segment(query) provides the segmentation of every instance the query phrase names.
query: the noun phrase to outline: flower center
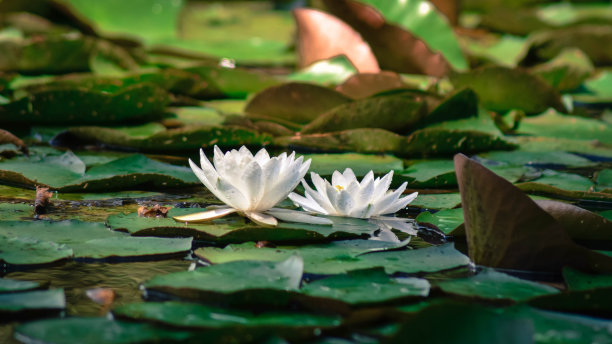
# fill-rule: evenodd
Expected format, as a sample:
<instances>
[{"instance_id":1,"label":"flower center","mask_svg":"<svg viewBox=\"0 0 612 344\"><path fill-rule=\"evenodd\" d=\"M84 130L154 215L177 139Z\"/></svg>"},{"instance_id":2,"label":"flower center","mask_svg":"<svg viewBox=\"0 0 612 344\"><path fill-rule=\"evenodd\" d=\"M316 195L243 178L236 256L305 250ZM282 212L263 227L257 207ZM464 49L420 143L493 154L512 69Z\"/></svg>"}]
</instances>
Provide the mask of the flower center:
<instances>
[{"instance_id":1,"label":"flower center","mask_svg":"<svg viewBox=\"0 0 612 344\"><path fill-rule=\"evenodd\" d=\"M336 187L338 191L344 190L344 187L340 185L336 185L335 187Z\"/></svg>"}]
</instances>

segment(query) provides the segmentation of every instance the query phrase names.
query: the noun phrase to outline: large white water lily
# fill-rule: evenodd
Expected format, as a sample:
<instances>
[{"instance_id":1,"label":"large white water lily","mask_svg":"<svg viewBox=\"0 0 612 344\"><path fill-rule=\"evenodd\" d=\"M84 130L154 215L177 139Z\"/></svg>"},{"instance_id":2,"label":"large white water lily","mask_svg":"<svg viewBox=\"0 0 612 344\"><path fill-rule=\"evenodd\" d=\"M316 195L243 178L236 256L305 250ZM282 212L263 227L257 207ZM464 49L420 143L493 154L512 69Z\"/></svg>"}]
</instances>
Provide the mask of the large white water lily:
<instances>
[{"instance_id":1,"label":"large white water lily","mask_svg":"<svg viewBox=\"0 0 612 344\"><path fill-rule=\"evenodd\" d=\"M416 233L407 219L381 216L393 214L404 208L417 197L418 193L414 192L404 197L401 197L407 186L406 182L394 191L389 190L393 175L393 170L382 177L374 178L374 173L370 170L359 183L351 168L347 168L343 173L336 171L332 174L332 183L311 171L311 178L316 190L312 189L305 180L301 181L305 189L305 197L295 193L289 194L289 198L295 203L308 211L326 215L350 217L369 219L373 222L379 224L381 229L392 227L411 234Z\"/></svg>"},{"instance_id":2,"label":"large white water lily","mask_svg":"<svg viewBox=\"0 0 612 344\"><path fill-rule=\"evenodd\" d=\"M261 225L272 226L277 225L277 218L283 220L294 222L303 222L319 224L331 224L330 220L305 214L301 212L286 209L272 208L286 198L308 171L311 160L303 161L303 157L295 158L295 152L289 155L283 153L276 157L271 158L266 150L262 149L254 155L244 146L237 150L232 150L224 153L215 145L213 163L210 162L202 150L200 150L200 168L192 160L188 160L193 171L199 179L217 198L227 206L189 215L174 217L175 221L188 222L200 222L209 221L236 212Z\"/></svg>"}]
</instances>

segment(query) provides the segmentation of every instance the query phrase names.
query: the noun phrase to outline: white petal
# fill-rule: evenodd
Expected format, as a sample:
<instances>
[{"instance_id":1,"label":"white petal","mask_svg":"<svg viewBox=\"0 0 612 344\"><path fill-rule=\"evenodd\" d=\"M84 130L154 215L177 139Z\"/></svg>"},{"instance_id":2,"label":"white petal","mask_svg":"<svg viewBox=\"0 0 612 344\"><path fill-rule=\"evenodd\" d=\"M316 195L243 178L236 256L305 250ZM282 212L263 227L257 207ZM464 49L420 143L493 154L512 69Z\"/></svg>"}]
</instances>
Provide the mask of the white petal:
<instances>
[{"instance_id":1,"label":"white petal","mask_svg":"<svg viewBox=\"0 0 612 344\"><path fill-rule=\"evenodd\" d=\"M372 195L372 201L376 202L375 201L383 197L386 193L391 183L393 175L393 171L390 171L389 173L382 177L382 179L376 179L374 183L374 191Z\"/></svg>"},{"instance_id":2,"label":"white petal","mask_svg":"<svg viewBox=\"0 0 612 344\"><path fill-rule=\"evenodd\" d=\"M315 202L325 210L324 214L328 214L335 213L335 209L327 197L327 195L323 195L319 192L315 191L307 184L305 180L301 180L305 190L305 198L311 199Z\"/></svg>"},{"instance_id":3,"label":"white petal","mask_svg":"<svg viewBox=\"0 0 612 344\"><path fill-rule=\"evenodd\" d=\"M331 182L332 185L335 186L340 186L344 188L346 187L346 182L344 176L338 171L334 171L332 175Z\"/></svg>"},{"instance_id":4,"label":"white petal","mask_svg":"<svg viewBox=\"0 0 612 344\"><path fill-rule=\"evenodd\" d=\"M217 170L218 171L220 165L222 165L222 162L225 156L224 155L217 145L215 145L214 148L213 162L215 167Z\"/></svg>"},{"instance_id":5,"label":"white petal","mask_svg":"<svg viewBox=\"0 0 612 344\"><path fill-rule=\"evenodd\" d=\"M246 197L249 199L250 209L254 209L258 204L264 193L264 186L263 179L262 170L258 162L253 159L246 167L242 177L245 188L243 190Z\"/></svg>"},{"instance_id":6,"label":"white petal","mask_svg":"<svg viewBox=\"0 0 612 344\"><path fill-rule=\"evenodd\" d=\"M372 170L370 170L363 178L361 182L360 181L360 186L364 187L363 186L368 184L369 183L373 183L374 181L374 174Z\"/></svg>"},{"instance_id":7,"label":"white petal","mask_svg":"<svg viewBox=\"0 0 612 344\"><path fill-rule=\"evenodd\" d=\"M270 157L266 149L264 148L260 149L253 158L262 166L270 160Z\"/></svg>"},{"instance_id":8,"label":"white petal","mask_svg":"<svg viewBox=\"0 0 612 344\"><path fill-rule=\"evenodd\" d=\"M349 183L352 181L357 181L357 179L352 169L347 167L343 173L343 176L345 180L345 183Z\"/></svg>"},{"instance_id":9,"label":"white petal","mask_svg":"<svg viewBox=\"0 0 612 344\"><path fill-rule=\"evenodd\" d=\"M365 203L358 206L354 207L348 215L349 217L362 218L366 218L370 217L373 206L371 203Z\"/></svg>"},{"instance_id":10,"label":"white petal","mask_svg":"<svg viewBox=\"0 0 612 344\"><path fill-rule=\"evenodd\" d=\"M189 163L194 173L198 178L205 186L212 193L221 201L226 204L232 206L229 202L230 202L229 198L224 195L220 190L218 190L216 185L218 180L216 176L212 181L208 179L204 171L199 168L193 161L189 160Z\"/></svg>"},{"instance_id":11,"label":"white petal","mask_svg":"<svg viewBox=\"0 0 612 344\"><path fill-rule=\"evenodd\" d=\"M225 203L230 206L239 210L247 210L250 204L249 201L243 193L231 183L227 181L221 176L217 181L216 187L219 191L227 200Z\"/></svg>"},{"instance_id":12,"label":"white petal","mask_svg":"<svg viewBox=\"0 0 612 344\"><path fill-rule=\"evenodd\" d=\"M272 226L277 226L278 222L273 216L262 213L256 212L246 211L245 215L254 222L260 225L269 227Z\"/></svg>"},{"instance_id":13,"label":"white petal","mask_svg":"<svg viewBox=\"0 0 612 344\"><path fill-rule=\"evenodd\" d=\"M307 198L293 192L288 195L288 198L294 202L297 205L301 207L305 210L322 214L327 214L327 212L316 202L311 198Z\"/></svg>"},{"instance_id":14,"label":"white petal","mask_svg":"<svg viewBox=\"0 0 612 344\"><path fill-rule=\"evenodd\" d=\"M338 214L345 216L349 215L354 205L351 193L350 193L346 190L342 190L336 193L339 195L335 204L337 211L338 209Z\"/></svg>"},{"instance_id":15,"label":"white petal","mask_svg":"<svg viewBox=\"0 0 612 344\"><path fill-rule=\"evenodd\" d=\"M376 235L371 237L370 240L383 241L388 242L399 243L401 242L397 237L391 230L384 228L380 228L377 234Z\"/></svg>"},{"instance_id":16,"label":"white petal","mask_svg":"<svg viewBox=\"0 0 612 344\"><path fill-rule=\"evenodd\" d=\"M325 185L325 189L326 195L329 200L335 211L329 214L332 215L336 215L341 216L343 215L339 210L337 206L338 204L338 199L340 195L337 189L326 181Z\"/></svg>"},{"instance_id":17,"label":"white petal","mask_svg":"<svg viewBox=\"0 0 612 344\"><path fill-rule=\"evenodd\" d=\"M305 212L293 210L276 208L273 208L266 211L266 213L271 215L283 221L290 222L294 222L314 224L325 225L333 225L333 222L329 219L310 215L305 213Z\"/></svg>"},{"instance_id":18,"label":"white petal","mask_svg":"<svg viewBox=\"0 0 612 344\"><path fill-rule=\"evenodd\" d=\"M274 206L287 197L296 187L300 180L299 169L295 169L284 172L286 173L276 176L271 176L271 178L275 178L274 184L266 188L266 191L264 196L260 202L258 209L263 211Z\"/></svg>"},{"instance_id":19,"label":"white petal","mask_svg":"<svg viewBox=\"0 0 612 344\"><path fill-rule=\"evenodd\" d=\"M232 208L218 208L220 209L215 209L182 216L176 216L172 218L178 222L182 222L197 223L211 221L215 219L220 218L229 214L236 212L236 209Z\"/></svg>"},{"instance_id":20,"label":"white petal","mask_svg":"<svg viewBox=\"0 0 612 344\"><path fill-rule=\"evenodd\" d=\"M201 148L200 151L200 165L206 176L209 181L212 181L219 177L218 176L217 172L204 153L204 152Z\"/></svg>"},{"instance_id":21,"label":"white petal","mask_svg":"<svg viewBox=\"0 0 612 344\"><path fill-rule=\"evenodd\" d=\"M419 234L414 226L414 221L410 219L394 217L374 217L370 221L379 225L380 226L384 226L388 228L393 228L408 234L413 235Z\"/></svg>"},{"instance_id":22,"label":"white petal","mask_svg":"<svg viewBox=\"0 0 612 344\"><path fill-rule=\"evenodd\" d=\"M249 149L247 148L243 145L239 150L238 152L239 152L241 156L245 156L251 158L253 158L253 156Z\"/></svg>"},{"instance_id":23,"label":"white petal","mask_svg":"<svg viewBox=\"0 0 612 344\"><path fill-rule=\"evenodd\" d=\"M386 209L380 214L392 214L404 208L418 196L418 192L414 192L402 198L397 199L397 200Z\"/></svg>"},{"instance_id":24,"label":"white petal","mask_svg":"<svg viewBox=\"0 0 612 344\"><path fill-rule=\"evenodd\" d=\"M308 159L307 161L303 162L302 166L301 164L299 175L300 173L300 179L304 178L305 175L309 169L312 161L312 159Z\"/></svg>"},{"instance_id":25,"label":"white petal","mask_svg":"<svg viewBox=\"0 0 612 344\"><path fill-rule=\"evenodd\" d=\"M399 188L392 192L390 192L380 199L374 203L375 209L373 212L373 215L389 214L389 210L394 206L396 201L401 195L407 186L405 181Z\"/></svg>"}]
</instances>

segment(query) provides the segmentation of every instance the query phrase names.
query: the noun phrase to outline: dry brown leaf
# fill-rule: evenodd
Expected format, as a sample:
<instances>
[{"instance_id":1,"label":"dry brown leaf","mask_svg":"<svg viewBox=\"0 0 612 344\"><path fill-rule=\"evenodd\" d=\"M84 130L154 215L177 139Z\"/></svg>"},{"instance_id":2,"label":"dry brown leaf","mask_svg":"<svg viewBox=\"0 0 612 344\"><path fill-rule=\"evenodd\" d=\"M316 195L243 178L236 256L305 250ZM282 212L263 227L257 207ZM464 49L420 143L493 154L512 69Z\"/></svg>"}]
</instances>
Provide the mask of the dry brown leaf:
<instances>
[{"instance_id":1,"label":"dry brown leaf","mask_svg":"<svg viewBox=\"0 0 612 344\"><path fill-rule=\"evenodd\" d=\"M138 217L162 217L166 219L169 208L167 207L163 207L158 204L157 204L150 208L145 206L140 206L137 211Z\"/></svg>"},{"instance_id":2,"label":"dry brown leaf","mask_svg":"<svg viewBox=\"0 0 612 344\"><path fill-rule=\"evenodd\" d=\"M315 9L296 9L293 12L297 25L297 46L299 62L299 67L305 67L317 61L340 55L345 55L359 72L377 73L380 69L378 63L368 44L364 42L360 34L344 22L332 15Z\"/></svg>"},{"instance_id":3,"label":"dry brown leaf","mask_svg":"<svg viewBox=\"0 0 612 344\"><path fill-rule=\"evenodd\" d=\"M13 134L8 131L1 129L0 130L0 144L5 144L9 143L13 144L19 148L25 155L29 155L29 151L27 145L20 139Z\"/></svg>"},{"instance_id":4,"label":"dry brown leaf","mask_svg":"<svg viewBox=\"0 0 612 344\"><path fill-rule=\"evenodd\" d=\"M42 187L36 186L35 210L35 214L40 215L40 214L44 214L47 212L47 208L49 204L49 199L52 197L53 193L49 191L49 187Z\"/></svg>"},{"instance_id":5,"label":"dry brown leaf","mask_svg":"<svg viewBox=\"0 0 612 344\"><path fill-rule=\"evenodd\" d=\"M376 57L381 68L403 73L424 74L439 77L446 75L450 70L450 66L447 60L439 53L434 53L424 42L400 27L386 22L383 16L372 7L352 0L323 0L324 4L331 13L344 21L356 30L370 46Z\"/></svg>"}]
</instances>

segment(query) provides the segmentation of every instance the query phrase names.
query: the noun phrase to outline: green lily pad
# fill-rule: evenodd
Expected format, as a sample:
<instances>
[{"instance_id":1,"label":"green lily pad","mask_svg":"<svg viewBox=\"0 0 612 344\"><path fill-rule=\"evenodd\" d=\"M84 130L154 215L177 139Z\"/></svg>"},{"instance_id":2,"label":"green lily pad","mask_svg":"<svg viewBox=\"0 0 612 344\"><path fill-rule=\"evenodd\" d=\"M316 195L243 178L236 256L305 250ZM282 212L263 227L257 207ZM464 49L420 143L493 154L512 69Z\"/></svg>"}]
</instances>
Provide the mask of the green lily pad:
<instances>
[{"instance_id":1,"label":"green lily pad","mask_svg":"<svg viewBox=\"0 0 612 344\"><path fill-rule=\"evenodd\" d=\"M274 333L287 337L304 337L312 335L314 329L329 329L340 325L340 317L294 313L273 313L267 312L255 314L249 312L218 308L200 304L175 302L147 302L145 303L134 303L123 305L113 309L113 315L119 319L140 320L151 321L175 327L197 329L204 329L225 338L232 338L246 340L253 335Z\"/></svg>"},{"instance_id":2,"label":"green lily pad","mask_svg":"<svg viewBox=\"0 0 612 344\"><path fill-rule=\"evenodd\" d=\"M466 45L465 46L469 55L485 62L492 62L498 65L511 68L516 66L527 48L527 40L523 37L506 34L505 35L481 41L479 40L467 40Z\"/></svg>"},{"instance_id":3,"label":"green lily pad","mask_svg":"<svg viewBox=\"0 0 612 344\"><path fill-rule=\"evenodd\" d=\"M160 292L177 296L184 299L196 299L200 301L218 302L222 301L227 304L233 304L243 306L247 304L258 304L285 305L291 292L295 292L299 289L303 268L303 260L298 256L293 256L281 262L247 261L232 262L199 268L193 271L180 272L157 276L148 281L144 285L148 293L155 292Z\"/></svg>"},{"instance_id":4,"label":"green lily pad","mask_svg":"<svg viewBox=\"0 0 612 344\"><path fill-rule=\"evenodd\" d=\"M193 95L199 98L222 98L226 97L233 98L246 98L248 94L253 94L262 91L267 88L277 85L281 82L279 79L262 73L258 73L240 68L227 68L216 66L187 67L183 70L201 77L202 87Z\"/></svg>"},{"instance_id":5,"label":"green lily pad","mask_svg":"<svg viewBox=\"0 0 612 344\"><path fill-rule=\"evenodd\" d=\"M459 43L447 21L429 2L416 0L401 2L391 2L380 0L363 0L362 2L369 4L379 11L384 16L387 21L398 25L424 40L431 49L441 52L442 54L456 70L467 70L468 64L459 46Z\"/></svg>"},{"instance_id":6,"label":"green lily pad","mask_svg":"<svg viewBox=\"0 0 612 344\"><path fill-rule=\"evenodd\" d=\"M498 136L487 133L474 130L452 130L441 128L426 128L414 132L406 138L406 142L401 148L400 154L404 156L428 156L451 155L458 152L475 153L493 150L510 150L515 149L516 145Z\"/></svg>"},{"instance_id":7,"label":"green lily pad","mask_svg":"<svg viewBox=\"0 0 612 344\"><path fill-rule=\"evenodd\" d=\"M609 318L612 314L612 301L611 296L612 288L608 287L601 287L596 289L580 290L569 291L564 293L542 296L528 301L529 305L536 308L560 312L578 313L581 314Z\"/></svg>"},{"instance_id":8,"label":"green lily pad","mask_svg":"<svg viewBox=\"0 0 612 344\"><path fill-rule=\"evenodd\" d=\"M50 290L41 290L12 293L8 293L0 294L0 313L13 313L25 311L46 310L62 310L67 306L63 289L52 289Z\"/></svg>"},{"instance_id":9,"label":"green lily pad","mask_svg":"<svg viewBox=\"0 0 612 344\"><path fill-rule=\"evenodd\" d=\"M91 126L81 127L72 127L60 135L67 136L73 142L102 144L113 147L119 147L135 149L146 152L156 152L191 151L216 145L222 147L232 147L240 145L264 145L272 141L272 137L264 133L260 133L248 128L233 126L205 125L189 125L189 126L157 132L147 136L143 136L117 129Z\"/></svg>"},{"instance_id":10,"label":"green lily pad","mask_svg":"<svg viewBox=\"0 0 612 344\"><path fill-rule=\"evenodd\" d=\"M306 83L291 82L277 86L271 87L259 93L252 98L244 109L247 117L255 119L280 120L280 124L287 122L292 122L300 124L304 124L310 122L321 114L337 106L350 102L351 99L334 90L324 87Z\"/></svg>"},{"instance_id":11,"label":"green lily pad","mask_svg":"<svg viewBox=\"0 0 612 344\"><path fill-rule=\"evenodd\" d=\"M44 241L29 237L22 237L6 236L0 233L0 261L10 264L17 265L34 265L50 263L73 257L73 250L64 245L60 245L49 241Z\"/></svg>"},{"instance_id":12,"label":"green lily pad","mask_svg":"<svg viewBox=\"0 0 612 344\"><path fill-rule=\"evenodd\" d=\"M168 218L154 218L138 217L136 213L126 214L118 214L109 216L106 222L108 226L115 230L125 231L137 236L191 237L197 240L225 243L252 241L295 242L308 242L327 241L337 239L357 238L363 236L368 236L379 227L361 219L343 218L332 218L334 226L309 224L301 223L279 222L278 226L270 228L262 227L252 223L247 223L244 218L237 216L231 216L202 224L176 222L170 217L186 215L203 211L207 209L188 208L184 209L174 208L169 211Z\"/></svg>"},{"instance_id":13,"label":"green lily pad","mask_svg":"<svg viewBox=\"0 0 612 344\"><path fill-rule=\"evenodd\" d=\"M478 108L478 98L476 94L473 90L467 88L456 91L451 94L433 109L430 112L419 124L420 127L428 126L433 123L456 120L464 118L476 117L479 113Z\"/></svg>"},{"instance_id":14,"label":"green lily pad","mask_svg":"<svg viewBox=\"0 0 612 344\"><path fill-rule=\"evenodd\" d=\"M13 292L17 292L26 291L39 288L41 284L37 282L17 280L13 279L4 278L0 278L0 293Z\"/></svg>"},{"instance_id":15,"label":"green lily pad","mask_svg":"<svg viewBox=\"0 0 612 344\"><path fill-rule=\"evenodd\" d=\"M337 85L342 83L353 75L357 73L357 70L346 56L340 55L329 59L318 61L288 76L287 79L296 82L310 82L325 85Z\"/></svg>"},{"instance_id":16,"label":"green lily pad","mask_svg":"<svg viewBox=\"0 0 612 344\"><path fill-rule=\"evenodd\" d=\"M457 208L455 209L445 209L432 214L432 213L426 211L421 213L417 216L415 220L419 223L426 223L434 225L446 235L457 235L461 234L464 235L464 233L457 233L457 229L464 223L463 208Z\"/></svg>"},{"instance_id":17,"label":"green lily pad","mask_svg":"<svg viewBox=\"0 0 612 344\"><path fill-rule=\"evenodd\" d=\"M342 154L304 154L304 160L311 159L310 171L324 176L331 175L335 170L342 171L347 168L351 168L357 177L361 177L371 171L377 174L385 174L392 170L399 170L403 168L403 164L402 160L390 155L370 155L351 153L346 153Z\"/></svg>"},{"instance_id":18,"label":"green lily pad","mask_svg":"<svg viewBox=\"0 0 612 344\"><path fill-rule=\"evenodd\" d=\"M301 133L306 134L329 132L358 128L380 128L399 133L407 133L425 116L426 110L425 104L412 98L413 97L397 96L382 96L357 100L353 102L340 105L320 115L302 128Z\"/></svg>"},{"instance_id":19,"label":"green lily pad","mask_svg":"<svg viewBox=\"0 0 612 344\"><path fill-rule=\"evenodd\" d=\"M598 191L599 190L608 190L612 189L612 169L603 169L597 173L597 177L596 182Z\"/></svg>"},{"instance_id":20,"label":"green lily pad","mask_svg":"<svg viewBox=\"0 0 612 344\"><path fill-rule=\"evenodd\" d=\"M413 206L428 209L447 209L454 208L461 204L461 197L459 193L452 193L430 194L424 194L420 193L415 200L410 203L410 206Z\"/></svg>"},{"instance_id":21,"label":"green lily pad","mask_svg":"<svg viewBox=\"0 0 612 344\"><path fill-rule=\"evenodd\" d=\"M400 183L404 181L408 181L411 187L427 188L430 187L456 187L456 179L454 171L454 166L452 160L427 160L429 161L418 162L401 171L396 172L394 184Z\"/></svg>"},{"instance_id":22,"label":"green lily pad","mask_svg":"<svg viewBox=\"0 0 612 344\"><path fill-rule=\"evenodd\" d=\"M34 209L33 205L16 203L17 204L9 203L0 203L0 220L4 221L9 220L21 220L25 218L32 218L34 215Z\"/></svg>"},{"instance_id":23,"label":"green lily pad","mask_svg":"<svg viewBox=\"0 0 612 344\"><path fill-rule=\"evenodd\" d=\"M15 330L15 335L25 341L63 344L74 343L94 343L99 342L103 339L104 343L109 344L140 343L148 343L156 341L173 342L181 342L194 337L196 335L187 331L169 330L150 324L110 320L106 318L86 317L71 317L65 318L45 319L21 324Z\"/></svg>"},{"instance_id":24,"label":"green lily pad","mask_svg":"<svg viewBox=\"0 0 612 344\"><path fill-rule=\"evenodd\" d=\"M111 257L136 257L177 253L190 251L192 238L179 238L175 239L159 238L135 238L123 233L111 231L102 224L96 223L74 221L41 222L0 221L0 235L8 237L15 237L15 248L19 242L29 243L36 246L40 245L52 254L54 248L57 252L48 258L43 256L44 251L39 255L28 257L29 253L18 251L13 253L15 259L10 262L5 258L7 262L14 264L37 264L29 261L36 259L47 259L42 263L51 262L59 258L67 258L72 257L90 259L99 259Z\"/></svg>"},{"instance_id":25,"label":"green lily pad","mask_svg":"<svg viewBox=\"0 0 612 344\"><path fill-rule=\"evenodd\" d=\"M101 190L105 191L127 189L138 189L146 186L149 191L151 187L158 188L180 187L190 185L199 185L197 179L189 168L170 165L153 160L141 155L133 155L93 167L83 174L72 171L67 168L79 163L79 158L70 153L63 159L58 159L51 157L45 157L37 159L14 159L0 163L0 180L11 183L31 187L37 185L46 186L54 190L65 192L92 192Z\"/></svg>"},{"instance_id":26,"label":"green lily pad","mask_svg":"<svg viewBox=\"0 0 612 344\"><path fill-rule=\"evenodd\" d=\"M0 106L0 118L4 123L23 124L29 124L35 122L39 125L44 124L56 125L60 123L81 124L98 124L119 123L131 120L139 120L159 116L169 101L169 96L166 91L155 85L148 83L142 83L126 87L115 92L108 92L84 89L79 87L65 88L56 88L40 89L10 103Z\"/></svg>"},{"instance_id":27,"label":"green lily pad","mask_svg":"<svg viewBox=\"0 0 612 344\"><path fill-rule=\"evenodd\" d=\"M561 138L588 141L596 140L601 143L608 144L612 144L612 127L607 123L599 120L561 114L554 111L548 111L540 115L523 119L520 124L518 131L521 133L554 138ZM566 149L572 152L572 146L567 146Z\"/></svg>"},{"instance_id":28,"label":"green lily pad","mask_svg":"<svg viewBox=\"0 0 612 344\"><path fill-rule=\"evenodd\" d=\"M404 323L399 330L387 342L392 343L402 343L407 338L415 338L410 342L422 343L441 344L445 343L478 344L498 343L503 344L533 343L534 334L533 328L528 319L513 318L498 314L492 309L476 304L466 304L450 302L431 305ZM440 323L446 324L443 331L436 325Z\"/></svg>"},{"instance_id":29,"label":"green lily pad","mask_svg":"<svg viewBox=\"0 0 612 344\"><path fill-rule=\"evenodd\" d=\"M561 151L532 152L520 151L514 151L510 152L491 152L483 154L479 154L479 156L487 159L506 163L514 165L525 165L529 166L550 165L569 167L587 167L596 165L597 164L583 157L573 154Z\"/></svg>"},{"instance_id":30,"label":"green lily pad","mask_svg":"<svg viewBox=\"0 0 612 344\"><path fill-rule=\"evenodd\" d=\"M594 67L589 58L581 50L573 48L569 48L562 51L558 56L546 63L535 66L531 71L538 75L547 81L556 89L560 91L570 91L579 87L594 71Z\"/></svg>"},{"instance_id":31,"label":"green lily pad","mask_svg":"<svg viewBox=\"0 0 612 344\"><path fill-rule=\"evenodd\" d=\"M517 302L524 301L538 296L559 293L555 288L534 282L524 280L490 269L486 269L471 277L445 280L440 282L436 282L435 286L439 288L446 293L477 299L494 300L511 300Z\"/></svg>"},{"instance_id":32,"label":"green lily pad","mask_svg":"<svg viewBox=\"0 0 612 344\"><path fill-rule=\"evenodd\" d=\"M369 305L418 298L426 298L429 294L430 285L427 280L419 278L392 278L387 276L383 269L372 269L366 270L353 271L346 274L333 276L311 282L303 286L300 290L302 294L317 298L330 299L336 300L353 305Z\"/></svg>"},{"instance_id":33,"label":"green lily pad","mask_svg":"<svg viewBox=\"0 0 612 344\"><path fill-rule=\"evenodd\" d=\"M595 289L600 288L612 288L612 275L608 274L598 275L585 273L574 269L569 268L565 268L563 271L563 276L569 290L578 291L582 291Z\"/></svg>"},{"instance_id":34,"label":"green lily pad","mask_svg":"<svg viewBox=\"0 0 612 344\"><path fill-rule=\"evenodd\" d=\"M487 67L461 74L457 73L451 76L451 80L456 88L468 87L474 90L478 95L482 106L493 111L504 112L515 109L522 110L528 113L540 113L551 107L563 112L565 108L556 90L543 80L522 70L502 67Z\"/></svg>"},{"instance_id":35,"label":"green lily pad","mask_svg":"<svg viewBox=\"0 0 612 344\"><path fill-rule=\"evenodd\" d=\"M590 189L594 188L594 183L590 179L576 174L560 172L551 170L544 170L539 178L535 179L532 183L536 183L548 185L559 189L571 191L582 191L584 192Z\"/></svg>"}]
</instances>

